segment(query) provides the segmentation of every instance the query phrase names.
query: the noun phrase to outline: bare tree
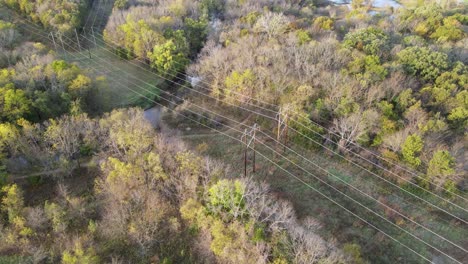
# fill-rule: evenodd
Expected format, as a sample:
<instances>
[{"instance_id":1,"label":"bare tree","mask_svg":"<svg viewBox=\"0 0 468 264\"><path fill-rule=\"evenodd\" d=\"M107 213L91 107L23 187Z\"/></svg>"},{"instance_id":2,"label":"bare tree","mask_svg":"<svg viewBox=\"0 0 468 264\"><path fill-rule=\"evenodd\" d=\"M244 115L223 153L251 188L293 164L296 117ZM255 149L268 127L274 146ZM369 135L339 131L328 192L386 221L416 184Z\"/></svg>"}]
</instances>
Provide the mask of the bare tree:
<instances>
[{"instance_id":1,"label":"bare tree","mask_svg":"<svg viewBox=\"0 0 468 264\"><path fill-rule=\"evenodd\" d=\"M366 127L362 117L362 113L354 113L345 117L341 117L333 121L332 131L338 135L338 144L341 151L346 150L350 144L356 142L357 139L366 133Z\"/></svg>"}]
</instances>

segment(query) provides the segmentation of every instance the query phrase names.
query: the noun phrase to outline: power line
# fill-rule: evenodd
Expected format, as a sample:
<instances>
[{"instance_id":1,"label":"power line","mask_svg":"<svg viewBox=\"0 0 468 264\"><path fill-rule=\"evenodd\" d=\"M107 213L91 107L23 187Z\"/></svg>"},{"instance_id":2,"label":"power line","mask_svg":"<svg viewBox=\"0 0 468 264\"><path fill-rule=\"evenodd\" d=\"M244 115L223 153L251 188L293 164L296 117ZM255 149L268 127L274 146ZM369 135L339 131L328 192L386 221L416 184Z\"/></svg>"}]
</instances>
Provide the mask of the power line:
<instances>
[{"instance_id":1,"label":"power line","mask_svg":"<svg viewBox=\"0 0 468 264\"><path fill-rule=\"evenodd\" d=\"M429 180L411 171L406 167L402 166L391 161L366 148L364 148L358 144L351 140L349 143L369 153L377 158L395 166L411 174L420 180L431 184L430 180ZM367 159L361 155L355 152L350 149L346 149L350 152L361 159L366 161L398 177L400 176L394 173L396 172L391 171L379 164L377 164ZM322 134L318 133L309 127L298 121L292 118L291 117L291 121L296 123L302 127L312 132L317 134L321 137L325 137ZM248 98L255 101L260 102L264 104L273 106L277 108L277 106L245 95L232 91L232 93L241 95L244 98ZM323 129L336 136L338 136L335 132L317 123L312 120L310 120L314 125L322 128ZM457 193L450 190L445 190L445 191L466 201L468 201L468 199L457 194ZM268 109L261 106L252 104L248 100L247 104L253 105L264 110L271 111L273 110ZM186 77L190 77L183 73L179 72L177 73ZM210 85L210 84L200 79L200 82ZM174 64L183 65L176 61L175 61ZM209 90L204 87L202 85L198 86L204 89ZM299 114L298 113L293 110L294 114ZM421 189L426 190L422 186ZM178 78L177 75L173 77Z\"/></svg>"},{"instance_id":2,"label":"power line","mask_svg":"<svg viewBox=\"0 0 468 264\"><path fill-rule=\"evenodd\" d=\"M359 164L353 161L348 159L344 156L320 143L297 130L290 128L295 132L299 134L309 140L317 144L334 153L340 157L344 159L350 163L388 183L395 187L412 196L418 199L427 203L436 208L449 214L449 212L442 208L429 202L409 191L404 189L385 178L373 172ZM407 182L413 186L425 192L429 193L442 200L468 213L468 210L430 191L425 189L418 185L408 180L403 178ZM217 100L211 96L203 93L192 88L182 85L155 73L150 72L159 78L184 87L201 95ZM273 120L276 118L242 107L243 106L238 106L228 102L225 103L235 107L241 109L251 112L266 118ZM149 72L148 70L130 61L128 62L144 70ZM99 46L101 49L106 50L110 53L116 56L113 52L101 46ZM459 220L466 222L458 217ZM378 165L373 163L371 164Z\"/></svg>"},{"instance_id":3,"label":"power line","mask_svg":"<svg viewBox=\"0 0 468 264\"><path fill-rule=\"evenodd\" d=\"M163 77L160 77L165 79L169 81L171 81ZM464 220L460 219L458 219L462 221ZM189 87L189 89L190 89L190 88ZM425 201L425 200L424 199L424 201Z\"/></svg>"},{"instance_id":4,"label":"power line","mask_svg":"<svg viewBox=\"0 0 468 264\"><path fill-rule=\"evenodd\" d=\"M386 219L385 218L385 220L386 220ZM388 220L387 219L387 221L388 221ZM406 231L406 230L405 229L405 231Z\"/></svg>"},{"instance_id":5,"label":"power line","mask_svg":"<svg viewBox=\"0 0 468 264\"><path fill-rule=\"evenodd\" d=\"M393 162L383 157L372 151L365 148L354 142L349 142L353 145L371 154L376 157L401 169L409 173L423 181L429 182L428 180L420 176L413 172L405 166L400 165ZM239 95L244 98L248 98L249 100L256 101L262 104L271 106L278 109L278 106L258 99L253 98L237 92L236 91L232 91L233 94ZM312 120L310 120L314 125L322 128L323 129L336 136L338 136L336 133L329 129ZM250 103L248 100L246 103L257 107L267 111L274 111L267 108L262 107L262 106ZM178 73L186 77L191 77L183 73L180 72ZM209 83L201 79L200 82L210 85ZM315 132L306 126L303 127L313 132ZM178 62L174 62L174 64L183 65ZM329 122L329 121L322 118L319 119L323 120ZM295 114L299 114L297 112L293 111ZM360 154L352 152L356 155ZM205 89L205 87L201 86L200 87ZM304 124L299 122L302 126ZM292 120L296 122L296 120Z\"/></svg>"},{"instance_id":6,"label":"power line","mask_svg":"<svg viewBox=\"0 0 468 264\"><path fill-rule=\"evenodd\" d=\"M406 182L412 186L426 193L431 194L445 202L449 203L458 208L468 213L468 210L437 194L420 186L412 181L405 178L386 168L381 165L371 161L368 159L350 149L346 149L351 153L362 160L371 164L389 173ZM344 156L320 143L292 127L288 125L288 129L290 129L294 132L315 143L334 153L340 157L346 160L352 164L362 169L367 171L372 174L377 175L371 171L359 164L355 162L350 160ZM289 117L290 120L295 123L321 137L324 139L326 139L324 135L297 121L293 118ZM271 120L275 120L275 118L268 115L262 114L249 109L244 108L241 106L235 105L229 102L223 102L234 107L243 109L260 115ZM140 68L168 81L175 83L175 82L157 74L149 71L140 66L129 61L132 64ZM447 190L447 192L463 200L468 201L468 199L454 192ZM167 74L179 80L186 81L175 75ZM260 106L252 105L263 110L273 111ZM417 178L423 179L422 180L428 182L428 180L418 175L414 174ZM200 94L200 92L195 89L192 89L184 85L187 88ZM380 178L388 183L393 184L385 178ZM321 127L336 135L336 133L321 126ZM101 39L100 41L104 43L104 45L109 45ZM135 59L146 64L146 62L138 59ZM331 141L334 144L338 146L337 142ZM206 90L210 89L200 86L199 86ZM297 113L291 108L291 112ZM205 96L214 97L201 93ZM185 75L182 73L178 72L178 74ZM102 34L96 33L102 37ZM236 98L235 100L238 100L240 103L240 100ZM102 49L106 49L101 46ZM317 125L316 123L313 124Z\"/></svg>"}]
</instances>

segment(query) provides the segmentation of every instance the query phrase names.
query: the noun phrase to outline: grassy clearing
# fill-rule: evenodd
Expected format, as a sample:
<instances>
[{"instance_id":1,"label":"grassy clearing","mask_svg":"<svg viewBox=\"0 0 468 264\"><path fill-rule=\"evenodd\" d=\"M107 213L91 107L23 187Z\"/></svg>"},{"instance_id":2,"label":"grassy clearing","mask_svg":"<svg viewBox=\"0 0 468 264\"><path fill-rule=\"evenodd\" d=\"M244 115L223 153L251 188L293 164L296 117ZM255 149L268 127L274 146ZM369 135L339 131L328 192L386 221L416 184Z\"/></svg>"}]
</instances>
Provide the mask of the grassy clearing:
<instances>
[{"instance_id":1,"label":"grassy clearing","mask_svg":"<svg viewBox=\"0 0 468 264\"><path fill-rule=\"evenodd\" d=\"M109 109L130 106L139 106L145 109L153 104L143 97L156 98L160 93L157 88L164 88L163 81L155 76L143 70L146 66L138 62L132 62L132 64L125 60L119 58L114 54L100 47L80 52L76 52L72 54L62 54L61 57L69 61L76 62L81 68L89 69L91 74L93 74L97 77L104 76L108 83L109 101L105 103ZM135 93L132 90L138 91L141 95Z\"/></svg>"}]
</instances>

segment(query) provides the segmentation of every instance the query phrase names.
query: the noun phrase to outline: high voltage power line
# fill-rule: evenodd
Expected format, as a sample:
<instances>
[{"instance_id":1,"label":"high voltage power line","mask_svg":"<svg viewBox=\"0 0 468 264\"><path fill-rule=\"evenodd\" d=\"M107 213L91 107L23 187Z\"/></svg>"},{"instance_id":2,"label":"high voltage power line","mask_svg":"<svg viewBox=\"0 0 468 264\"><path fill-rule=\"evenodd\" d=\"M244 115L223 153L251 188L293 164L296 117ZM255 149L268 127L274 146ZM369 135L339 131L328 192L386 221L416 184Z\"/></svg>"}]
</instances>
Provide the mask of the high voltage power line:
<instances>
[{"instance_id":1,"label":"high voltage power line","mask_svg":"<svg viewBox=\"0 0 468 264\"><path fill-rule=\"evenodd\" d=\"M69 54L74 55L72 53ZM66 49L65 52L67 52ZM464 251L466 252L465 249ZM202 107L201 109L203 109ZM194 114L196 114L195 112ZM215 131L217 131L216 129ZM99 57L98 56L98 58L99 58ZM128 87L127 86L127 88L128 88ZM141 88L141 87L140 86L140 88ZM146 96L145 95L145 97L146 97ZM154 100L153 99L153 101L154 101ZM155 103L156 103L156 102L155 101ZM198 107L198 106L197 105L197 107ZM206 110L206 109L205 108L205 110ZM213 128L213 130L214 130L214 129ZM219 131L218 130L218 132L219 132ZM273 151L274 151L274 150L273 149ZM281 156L282 156L282 155L281 154ZM309 173L310 173L310 172L309 171ZM371 210L371 209L370 208L370 210ZM361 218L361 220L362 220L362 219ZM388 221L388 220L387 219L387 221ZM448 255L447 254L447 256L448 256ZM449 255L449 257L450 257L450 256ZM426 258L426 260L427 260L427 259Z\"/></svg>"},{"instance_id":2,"label":"high voltage power line","mask_svg":"<svg viewBox=\"0 0 468 264\"><path fill-rule=\"evenodd\" d=\"M414 194L409 191L402 188L390 181L351 160L350 160L341 154L317 141L297 130L288 126L288 130L289 129L298 134L330 151L354 165L365 171L366 171L375 176L399 189L416 198L422 201L426 202L440 210L446 212L446 210L429 202ZM425 189L418 185L408 180L404 179L408 183L417 188L431 194L447 203L448 203L468 213L468 210L461 206L430 191ZM188 89L194 92L199 94L210 98L215 100L219 100L218 99L197 90L181 84L162 76L152 72L150 72L159 78ZM254 111L250 109L227 102L224 103L240 109L251 112L271 120L276 121L276 118L270 116L265 114ZM102 49L107 51L115 56L117 56L110 50L98 45L98 47ZM128 62L144 70L149 72L148 70L130 61ZM366 160L373 165L378 166L379 165ZM467 223L464 219L458 218L461 221ZM400 178L400 176L392 172L390 172ZM460 196L460 198L466 200L466 198Z\"/></svg>"},{"instance_id":3,"label":"high voltage power line","mask_svg":"<svg viewBox=\"0 0 468 264\"><path fill-rule=\"evenodd\" d=\"M350 149L347 149L350 153L364 161L395 176L416 188L424 192L432 194L445 202L449 203L468 213L466 208L462 207L443 197L430 191L407 179L386 168L381 165L371 161ZM304 134L291 126L286 127L294 132L332 152L356 166L375 175L375 173L368 170L368 169L357 163L348 159L341 154ZM290 115L288 119L324 139L327 139L324 135L297 121ZM231 103L223 101L223 102L237 108L241 108L247 111L253 112L271 120L275 120L275 117L253 111ZM468 199L452 191L447 190L447 192L463 200L468 201ZM153 72L149 72L161 78L178 85L180 84L172 80L166 78ZM182 81L186 81L178 76L179 72L174 75L169 73L168 75ZM270 109L267 109L257 105L251 105L253 106L268 111L278 113ZM420 176L413 173L413 175L417 178L427 182L428 180ZM148 70L140 66L129 61L129 63L141 68L146 71ZM98 45L98 47L111 52L115 55L113 52L107 49L102 46ZM146 62L136 58L136 60L146 64ZM98 40L104 43L104 45L109 45L101 39ZM383 178L381 179L391 184L391 182ZM202 86L198 86L206 90L208 89ZM333 144L337 145L337 142L331 141ZM202 93L205 97L210 95ZM321 126L323 128L332 133L333 132ZM196 89L192 91L199 93ZM102 37L102 34L95 33ZM220 100L211 96L210 96L216 100ZM181 86L191 89L184 85ZM88 38L86 36L82 35L84 38ZM292 108L290 111L295 112ZM237 98L235 100L240 101Z\"/></svg>"},{"instance_id":4,"label":"high voltage power line","mask_svg":"<svg viewBox=\"0 0 468 264\"><path fill-rule=\"evenodd\" d=\"M251 111L251 110L243 108L244 110ZM164 78L165 77L159 76L160 78ZM462 219L458 219L462 221L464 220ZM166 80L171 81L171 80L166 79ZM175 84L180 85L180 84L175 83ZM319 144L321 143L315 142ZM188 87L187 87L187 88L191 89ZM256 112L255 112L255 113L259 114ZM387 179L382 179L385 180Z\"/></svg>"},{"instance_id":5,"label":"high voltage power line","mask_svg":"<svg viewBox=\"0 0 468 264\"><path fill-rule=\"evenodd\" d=\"M243 108L245 110L251 111L251 110ZM165 77L159 76L160 78L164 78ZM463 221L464 220L459 218L459 220ZM167 79L165 80L172 81L168 79ZM177 83L176 83L174 84L181 85ZM318 144L321 144L317 142L315 142ZM191 89L188 87L187 87L187 88ZM256 112L255 112L255 113L259 114ZM382 179L385 180L387 179ZM367 170L369 172L371 171L369 171ZM205 94L205 96L206 96L206 95ZM322 144L322 146L323 146L323 145ZM325 147L325 146L324 145L324 147ZM343 158L344 158L344 157L343 156ZM366 170L365 168L364 169ZM375 173L373 173L373 174L374 174ZM376 176L377 176L377 175L376 174ZM390 181L390 183L391 183L391 182ZM439 209L440 209L440 208L439 207ZM465 223L466 223L466 222L465 221ZM371 172L371 173L372 173L372 172Z\"/></svg>"},{"instance_id":6,"label":"high voltage power line","mask_svg":"<svg viewBox=\"0 0 468 264\"><path fill-rule=\"evenodd\" d=\"M375 163L356 153L350 149L346 150L350 152L364 161L368 162L373 165L401 179L415 187L425 192L432 193L424 188L406 179L401 177L392 171L386 168L379 164ZM349 141L350 144L357 146L357 147L366 151L374 156L399 168L404 170L419 179L428 183L429 180L413 172L406 168L394 163L391 161L380 156L372 151L362 147L358 144L352 141ZM290 116L290 120L295 123L313 133L325 139L325 136L321 134L291 117ZM277 108L277 106L273 104L262 101L258 99L252 98L239 93L235 91L232 92L235 94L240 95L245 98L259 102L265 105L269 105ZM314 125L318 126L327 131L331 134L337 135L336 133L317 123L312 120L310 120ZM468 201L468 199L459 195L455 192L447 190L447 192L463 200ZM183 81L186 81L179 78L178 74L188 77L190 77L184 73L178 72L174 75L168 74L171 76ZM293 128L288 128L300 134L310 140L316 142L316 141L305 135ZM276 111L256 105L253 106L271 112L276 113ZM98 0L98 6L96 10L97 11L101 10L101 6L102 0ZM94 21L90 28L94 28L95 19L98 13L99 12L95 12ZM96 33L98 35L103 39L105 38L101 33ZM93 36L95 45L96 43L96 39L94 36L95 32L93 31ZM200 87L208 91L210 89L202 86L201 86ZM292 113L299 114L292 109L291 109ZM174 61L174 63L181 65L178 61ZM209 84L203 80L201 80L202 83ZM459 208L468 212L468 211L463 208L459 207ZM252 105L248 100L247 104ZM448 200L444 199L446 202L450 202ZM109 44L104 42L105 45ZM142 61L143 63L147 62ZM324 146L326 149L329 149ZM142 60L136 59L140 61ZM438 197L442 199L444 198Z\"/></svg>"}]
</instances>

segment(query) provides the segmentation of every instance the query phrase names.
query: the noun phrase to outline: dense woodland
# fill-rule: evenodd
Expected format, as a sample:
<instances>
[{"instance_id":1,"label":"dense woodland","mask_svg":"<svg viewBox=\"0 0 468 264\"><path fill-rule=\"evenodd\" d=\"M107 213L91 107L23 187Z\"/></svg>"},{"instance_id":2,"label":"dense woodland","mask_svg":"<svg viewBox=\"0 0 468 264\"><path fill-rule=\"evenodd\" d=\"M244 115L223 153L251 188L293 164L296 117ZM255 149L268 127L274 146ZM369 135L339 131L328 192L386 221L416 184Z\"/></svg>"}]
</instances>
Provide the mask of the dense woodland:
<instances>
[{"instance_id":1,"label":"dense woodland","mask_svg":"<svg viewBox=\"0 0 468 264\"><path fill-rule=\"evenodd\" d=\"M368 263L358 243L341 243L321 233L322 224L311 216L298 219L291 203L278 195L264 182L241 176L217 157L204 156L203 146L192 150L168 128L158 132L146 121L140 108L108 109L110 85L105 77L66 60L50 48L50 43L33 40L20 26L0 17L0 262L17 263ZM193 88L207 90L229 109L238 106L249 108L276 106L286 110L292 121L289 126L321 144L315 144L294 133L289 136L293 142L318 152L324 151L322 144L346 155L351 150L359 152L361 146L376 152L388 162L387 166L421 187L451 199L468 188L465 154L468 122L468 18L466 4L447 1L442 4L425 1L399 8L372 8L371 1L351 1L350 5L331 6L325 1L269 0L116 0L102 37L122 60L145 62L168 86L176 90L174 83L187 85L185 73L200 80ZM66 36L82 29L92 2L65 0L20 1L0 0L6 7L48 31L55 31ZM405 173L400 166L420 174ZM405 183L389 178L412 191Z\"/></svg>"},{"instance_id":2,"label":"dense woodland","mask_svg":"<svg viewBox=\"0 0 468 264\"><path fill-rule=\"evenodd\" d=\"M226 20L218 30L219 34L212 34L197 63L191 68L193 73L201 76L211 84L212 93L227 101L237 104L245 105L254 99L261 103L270 103L292 107L298 120L311 119L323 124L335 133L328 136L343 148L353 147L354 142L377 150L388 159L404 163L410 167L426 170L427 181L420 182L427 188L442 189L464 188L464 159L463 142L466 138L468 81L466 29L468 16L433 5L424 5L412 10L399 10L392 14L368 15L365 6L356 6L344 19L336 20L328 9L315 10L286 2L267 10L261 5L249 4L247 0L244 5L228 6L224 14ZM274 8L281 7L282 13L278 13ZM321 130L310 123L312 130ZM238 93L245 95L239 98Z\"/></svg>"},{"instance_id":3,"label":"dense woodland","mask_svg":"<svg viewBox=\"0 0 468 264\"><path fill-rule=\"evenodd\" d=\"M369 13L369 4L364 1L354 1L350 11L340 8L318 8L306 1L174 1L148 2L116 1L114 11L104 32L105 40L118 47L116 51L123 57L144 59L159 73L169 79L175 79L206 43L188 72L202 79L213 95L229 104L242 106L274 104L290 109L292 117L308 126L309 132L301 126L293 124L311 138L317 138L316 131L338 143L340 149L352 149L356 143L378 151L386 159L424 172L423 180L415 178L423 188L454 191L465 188L463 144L468 120L467 89L467 35L468 17L463 11L465 6L427 4L411 9L387 9L377 14ZM333 132L329 134L314 124L315 121Z\"/></svg>"},{"instance_id":4,"label":"dense woodland","mask_svg":"<svg viewBox=\"0 0 468 264\"><path fill-rule=\"evenodd\" d=\"M28 17L33 21L40 24L49 30L55 30L66 35L73 34L75 28L80 28L83 22L87 12L88 2L87 0L51 0L39 1L17 0L2 0L2 3Z\"/></svg>"},{"instance_id":5,"label":"dense woodland","mask_svg":"<svg viewBox=\"0 0 468 264\"><path fill-rule=\"evenodd\" d=\"M17 156L23 157L34 153L36 157L58 155L60 160L70 161L76 151L93 159L88 163L97 163L95 179L94 187L91 192L77 197L69 192L65 183L57 185L56 197L43 203L25 201L21 189L16 185L3 186L2 211L5 215L3 222L1 252L25 254L24 260L70 263L138 263L151 261L156 263L213 262L236 263L287 263L291 261L298 263L308 263L320 261L324 263L344 262L346 258L332 245L313 232L320 226L313 218L301 223L296 220L292 206L285 201L279 201L269 194L268 187L257 183L247 178L234 178L222 163L202 157L186 149L178 139L156 133L139 109L115 110L97 119L89 119L86 114L66 116L40 124L24 123L22 127L10 132L8 140L3 141L3 150L11 154L11 159ZM63 167L56 175L58 182L70 172Z\"/></svg>"},{"instance_id":6,"label":"dense woodland","mask_svg":"<svg viewBox=\"0 0 468 264\"><path fill-rule=\"evenodd\" d=\"M14 24L1 20L2 54L1 67L2 115L0 128L2 172L0 250L3 262L12 263L133 263L150 262L163 263L216 262L233 263L240 262L307 263L321 261L325 263L347 262L348 257L331 242L325 240L315 233L321 226L315 219L297 220L291 204L273 196L267 185L257 183L248 178L236 178L225 165L190 151L176 138L157 133L143 117L142 111L138 109L117 110L96 119L88 115L100 115L108 86L104 77L94 78L76 65L60 59L42 43L29 41ZM7 178L12 173L16 175L29 174L30 170L39 171L38 176L27 177L27 186L51 185L45 199L32 196L35 192L30 189L23 191L21 185L8 183ZM87 175L80 181L91 182L86 192L76 194L77 186L70 185L70 177L77 177L77 172ZM52 175L51 182L41 175Z\"/></svg>"}]
</instances>

